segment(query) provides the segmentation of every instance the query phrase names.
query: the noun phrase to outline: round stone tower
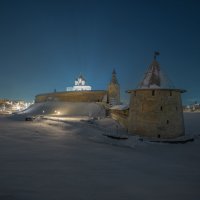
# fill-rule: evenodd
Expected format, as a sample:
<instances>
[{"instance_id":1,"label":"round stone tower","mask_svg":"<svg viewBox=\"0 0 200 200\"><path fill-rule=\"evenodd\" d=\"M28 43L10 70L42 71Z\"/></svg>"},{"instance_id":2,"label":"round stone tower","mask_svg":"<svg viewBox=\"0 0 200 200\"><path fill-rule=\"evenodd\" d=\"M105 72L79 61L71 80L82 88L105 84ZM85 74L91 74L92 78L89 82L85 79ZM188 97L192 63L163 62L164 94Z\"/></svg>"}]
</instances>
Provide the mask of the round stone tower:
<instances>
[{"instance_id":1,"label":"round stone tower","mask_svg":"<svg viewBox=\"0 0 200 200\"><path fill-rule=\"evenodd\" d=\"M137 89L128 91L131 95L130 100L130 106L128 122L128 132L139 135L148 137L165 138L175 138L184 135L184 127L183 112L181 98L181 93L185 92L185 90L175 89L165 75L161 72L159 64L156 60L156 53L155 53L153 62L151 64L141 83L139 85Z\"/></svg>"},{"instance_id":2,"label":"round stone tower","mask_svg":"<svg viewBox=\"0 0 200 200\"><path fill-rule=\"evenodd\" d=\"M113 70L112 74L112 78L108 87L108 103L113 106L114 105L119 105L120 103L120 86L117 79L115 70Z\"/></svg>"}]
</instances>

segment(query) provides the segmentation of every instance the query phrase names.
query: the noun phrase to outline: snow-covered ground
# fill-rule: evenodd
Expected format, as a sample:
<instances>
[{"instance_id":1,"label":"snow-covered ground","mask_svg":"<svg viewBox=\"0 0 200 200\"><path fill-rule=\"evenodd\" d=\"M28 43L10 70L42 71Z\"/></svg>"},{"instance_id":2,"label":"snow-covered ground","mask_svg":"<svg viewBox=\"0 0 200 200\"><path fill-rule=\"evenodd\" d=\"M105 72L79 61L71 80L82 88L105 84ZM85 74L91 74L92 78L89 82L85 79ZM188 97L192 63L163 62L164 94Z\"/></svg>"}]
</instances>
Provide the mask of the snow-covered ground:
<instances>
[{"instance_id":1,"label":"snow-covered ground","mask_svg":"<svg viewBox=\"0 0 200 200\"><path fill-rule=\"evenodd\" d=\"M104 119L96 121L64 121L42 120L28 121L20 120L14 117L11 118L3 116L0 117L0 200L91 200L147 200L196 200L200 199L200 113L185 113L185 120L186 134L194 135L196 141L183 144L169 144L153 143L141 141L136 137L130 137L126 140L118 140L109 138L103 135L110 132L123 131L112 119Z\"/></svg>"}]
</instances>

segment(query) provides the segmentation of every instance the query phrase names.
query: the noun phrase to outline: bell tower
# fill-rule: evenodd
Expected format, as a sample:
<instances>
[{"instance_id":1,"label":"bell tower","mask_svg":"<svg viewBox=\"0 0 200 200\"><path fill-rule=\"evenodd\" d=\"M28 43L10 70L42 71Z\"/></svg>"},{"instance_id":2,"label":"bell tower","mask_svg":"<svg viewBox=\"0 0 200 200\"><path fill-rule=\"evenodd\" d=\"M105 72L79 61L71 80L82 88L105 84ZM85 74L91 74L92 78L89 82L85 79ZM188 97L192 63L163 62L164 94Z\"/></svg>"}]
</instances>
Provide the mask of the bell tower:
<instances>
[{"instance_id":1,"label":"bell tower","mask_svg":"<svg viewBox=\"0 0 200 200\"><path fill-rule=\"evenodd\" d=\"M112 76L110 83L108 87L108 102L111 106L115 105L119 105L120 103L120 86L117 79L116 74L116 73L115 69L113 69Z\"/></svg>"}]
</instances>

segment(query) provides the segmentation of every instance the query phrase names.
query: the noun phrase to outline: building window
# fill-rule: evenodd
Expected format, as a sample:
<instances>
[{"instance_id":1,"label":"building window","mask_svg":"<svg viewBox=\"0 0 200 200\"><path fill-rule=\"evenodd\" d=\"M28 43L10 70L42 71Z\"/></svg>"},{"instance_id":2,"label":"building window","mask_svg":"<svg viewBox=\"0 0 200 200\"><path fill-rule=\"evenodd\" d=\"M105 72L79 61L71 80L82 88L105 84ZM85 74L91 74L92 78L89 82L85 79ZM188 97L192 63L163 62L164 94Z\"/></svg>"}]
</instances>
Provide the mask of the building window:
<instances>
[{"instance_id":1,"label":"building window","mask_svg":"<svg viewBox=\"0 0 200 200\"><path fill-rule=\"evenodd\" d=\"M170 96L172 96L172 91L170 91Z\"/></svg>"},{"instance_id":2,"label":"building window","mask_svg":"<svg viewBox=\"0 0 200 200\"><path fill-rule=\"evenodd\" d=\"M136 96L136 91L134 91L134 96Z\"/></svg>"},{"instance_id":3,"label":"building window","mask_svg":"<svg viewBox=\"0 0 200 200\"><path fill-rule=\"evenodd\" d=\"M152 96L155 96L155 90L152 90Z\"/></svg>"},{"instance_id":4,"label":"building window","mask_svg":"<svg viewBox=\"0 0 200 200\"><path fill-rule=\"evenodd\" d=\"M163 111L163 107L161 105L160 110Z\"/></svg>"},{"instance_id":5,"label":"building window","mask_svg":"<svg viewBox=\"0 0 200 200\"><path fill-rule=\"evenodd\" d=\"M167 120L166 123L169 124L169 120Z\"/></svg>"},{"instance_id":6,"label":"building window","mask_svg":"<svg viewBox=\"0 0 200 200\"><path fill-rule=\"evenodd\" d=\"M178 107L176 105L176 111L178 111Z\"/></svg>"}]
</instances>

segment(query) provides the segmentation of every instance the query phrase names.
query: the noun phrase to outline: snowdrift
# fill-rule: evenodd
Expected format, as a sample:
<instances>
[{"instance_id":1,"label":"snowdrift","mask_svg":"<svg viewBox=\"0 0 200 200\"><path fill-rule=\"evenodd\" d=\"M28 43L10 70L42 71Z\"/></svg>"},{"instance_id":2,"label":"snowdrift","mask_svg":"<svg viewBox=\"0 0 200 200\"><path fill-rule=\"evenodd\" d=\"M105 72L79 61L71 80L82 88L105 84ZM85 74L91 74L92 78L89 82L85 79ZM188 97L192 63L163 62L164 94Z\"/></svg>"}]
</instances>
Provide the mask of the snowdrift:
<instances>
[{"instance_id":1,"label":"snowdrift","mask_svg":"<svg viewBox=\"0 0 200 200\"><path fill-rule=\"evenodd\" d=\"M17 114L24 115L51 115L70 116L79 116L98 117L105 117L105 110L103 106L103 105L97 103L77 102L44 102L40 103L36 103L32 105L27 109L23 111L17 113Z\"/></svg>"}]
</instances>

